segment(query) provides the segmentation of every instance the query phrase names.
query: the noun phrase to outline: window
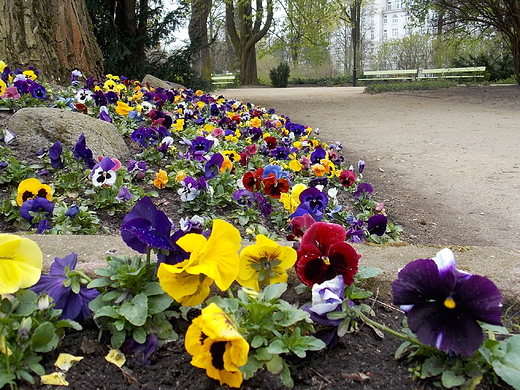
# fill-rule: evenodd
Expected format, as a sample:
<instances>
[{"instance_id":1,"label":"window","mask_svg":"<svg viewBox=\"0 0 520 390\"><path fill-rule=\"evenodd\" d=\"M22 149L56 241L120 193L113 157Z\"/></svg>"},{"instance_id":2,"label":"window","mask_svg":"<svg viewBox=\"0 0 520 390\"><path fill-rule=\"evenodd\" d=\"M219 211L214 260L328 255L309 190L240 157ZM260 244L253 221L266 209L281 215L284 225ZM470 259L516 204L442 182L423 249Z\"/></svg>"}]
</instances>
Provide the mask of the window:
<instances>
[{"instance_id":1,"label":"window","mask_svg":"<svg viewBox=\"0 0 520 390\"><path fill-rule=\"evenodd\" d=\"M387 38L388 37L387 32L387 30L383 30L383 38Z\"/></svg>"},{"instance_id":2,"label":"window","mask_svg":"<svg viewBox=\"0 0 520 390\"><path fill-rule=\"evenodd\" d=\"M372 30L371 32L371 40L373 41L375 38L375 34Z\"/></svg>"},{"instance_id":3,"label":"window","mask_svg":"<svg viewBox=\"0 0 520 390\"><path fill-rule=\"evenodd\" d=\"M391 5L391 1L388 1L387 4L387 10L391 10L392 9Z\"/></svg>"},{"instance_id":4,"label":"window","mask_svg":"<svg viewBox=\"0 0 520 390\"><path fill-rule=\"evenodd\" d=\"M402 9L402 0L396 0L395 4L395 8L398 9Z\"/></svg>"},{"instance_id":5,"label":"window","mask_svg":"<svg viewBox=\"0 0 520 390\"><path fill-rule=\"evenodd\" d=\"M388 19L386 14L385 16L384 14L383 19L383 24L387 24Z\"/></svg>"},{"instance_id":6,"label":"window","mask_svg":"<svg viewBox=\"0 0 520 390\"><path fill-rule=\"evenodd\" d=\"M392 38L398 38L398 30L399 29L396 28L392 29Z\"/></svg>"},{"instance_id":7,"label":"window","mask_svg":"<svg viewBox=\"0 0 520 390\"><path fill-rule=\"evenodd\" d=\"M394 24L398 24L398 15L393 15L392 22Z\"/></svg>"}]
</instances>

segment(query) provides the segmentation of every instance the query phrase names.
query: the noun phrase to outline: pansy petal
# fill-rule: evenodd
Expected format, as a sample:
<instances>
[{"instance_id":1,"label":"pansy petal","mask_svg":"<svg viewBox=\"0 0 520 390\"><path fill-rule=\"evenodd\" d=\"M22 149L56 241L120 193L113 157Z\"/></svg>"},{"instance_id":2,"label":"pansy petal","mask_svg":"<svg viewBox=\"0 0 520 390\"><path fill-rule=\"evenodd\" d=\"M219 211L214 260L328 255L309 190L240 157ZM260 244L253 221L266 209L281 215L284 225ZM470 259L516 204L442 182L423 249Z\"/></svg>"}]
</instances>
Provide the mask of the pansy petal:
<instances>
[{"instance_id":1,"label":"pansy petal","mask_svg":"<svg viewBox=\"0 0 520 390\"><path fill-rule=\"evenodd\" d=\"M501 307L502 295L495 284L487 278L477 275L473 275L468 279L463 281L463 288L459 288L453 298L463 306L465 310L469 311L473 317L477 320L496 325L501 325L501 320L502 314Z\"/></svg>"},{"instance_id":2,"label":"pansy petal","mask_svg":"<svg viewBox=\"0 0 520 390\"><path fill-rule=\"evenodd\" d=\"M37 244L30 239L8 234L0 234L0 275L3 275L0 279L0 294L10 293L14 293L20 288L27 288L35 284L40 279L43 260L43 256L41 251Z\"/></svg>"},{"instance_id":3,"label":"pansy petal","mask_svg":"<svg viewBox=\"0 0 520 390\"><path fill-rule=\"evenodd\" d=\"M411 330L416 334L419 341L445 352L451 351L466 356L471 356L481 346L483 339L483 332L481 326L464 312L444 307L442 303L433 302L415 305L408 314L408 324Z\"/></svg>"}]
</instances>

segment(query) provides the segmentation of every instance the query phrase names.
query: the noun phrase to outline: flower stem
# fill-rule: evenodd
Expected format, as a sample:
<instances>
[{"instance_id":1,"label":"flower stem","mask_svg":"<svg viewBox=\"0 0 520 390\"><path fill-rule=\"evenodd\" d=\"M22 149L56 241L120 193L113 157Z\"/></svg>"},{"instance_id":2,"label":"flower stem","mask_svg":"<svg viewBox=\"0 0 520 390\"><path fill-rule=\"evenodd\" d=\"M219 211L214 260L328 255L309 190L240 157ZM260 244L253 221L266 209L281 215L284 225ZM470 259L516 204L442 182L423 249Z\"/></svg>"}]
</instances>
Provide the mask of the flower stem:
<instances>
[{"instance_id":1,"label":"flower stem","mask_svg":"<svg viewBox=\"0 0 520 390\"><path fill-rule=\"evenodd\" d=\"M434 348L424 344L419 341L414 337L409 336L403 333L399 332L377 322L372 320L359 310L356 311L357 316L366 323L371 325L378 329L390 334L396 337L414 344L427 348Z\"/></svg>"}]
</instances>

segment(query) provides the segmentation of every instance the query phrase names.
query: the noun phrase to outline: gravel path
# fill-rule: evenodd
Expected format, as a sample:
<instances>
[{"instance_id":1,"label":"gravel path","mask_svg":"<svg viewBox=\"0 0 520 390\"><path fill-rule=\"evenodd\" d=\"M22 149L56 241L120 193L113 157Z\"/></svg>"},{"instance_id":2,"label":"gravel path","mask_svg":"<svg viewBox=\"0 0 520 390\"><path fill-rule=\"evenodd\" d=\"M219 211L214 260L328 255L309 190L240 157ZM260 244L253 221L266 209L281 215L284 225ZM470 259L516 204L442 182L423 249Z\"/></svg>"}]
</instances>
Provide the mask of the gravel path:
<instances>
[{"instance_id":1,"label":"gravel path","mask_svg":"<svg viewBox=\"0 0 520 390\"><path fill-rule=\"evenodd\" d=\"M268 88L242 88L217 91L228 98L233 98L268 108L275 108L278 113L289 116L292 121L319 129L321 139L331 142L341 141L347 159L355 164L360 158L368 162L365 177L375 187L377 199L385 202L390 218L405 228L404 240L414 244L495 246L520 252L520 86L461 86L443 90L390 93L372 95L365 93L363 88L313 88L301 87L280 89Z\"/></svg>"}]
</instances>

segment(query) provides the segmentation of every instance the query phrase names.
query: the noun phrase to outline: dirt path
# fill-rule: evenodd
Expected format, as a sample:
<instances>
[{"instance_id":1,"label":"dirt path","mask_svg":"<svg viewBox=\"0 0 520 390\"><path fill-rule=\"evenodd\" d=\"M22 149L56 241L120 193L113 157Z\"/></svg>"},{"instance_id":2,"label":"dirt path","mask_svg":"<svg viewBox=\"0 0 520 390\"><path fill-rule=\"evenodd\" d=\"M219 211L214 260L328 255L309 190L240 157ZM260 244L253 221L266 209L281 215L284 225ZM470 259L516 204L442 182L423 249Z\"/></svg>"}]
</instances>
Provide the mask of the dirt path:
<instances>
[{"instance_id":1,"label":"dirt path","mask_svg":"<svg viewBox=\"0 0 520 390\"><path fill-rule=\"evenodd\" d=\"M347 160L355 164L361 158L367 163L365 178L374 185L377 199L385 202L390 218L405 229L404 240L416 244L497 246L506 249L520 250L520 88L516 86L481 86L477 87L454 87L447 90L388 93L373 95L365 94L362 88L254 88L228 89L220 92L229 98L250 102L263 107L276 109L277 113L287 115L294 122L318 128L322 139L330 142L341 141Z\"/></svg>"}]
</instances>

